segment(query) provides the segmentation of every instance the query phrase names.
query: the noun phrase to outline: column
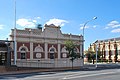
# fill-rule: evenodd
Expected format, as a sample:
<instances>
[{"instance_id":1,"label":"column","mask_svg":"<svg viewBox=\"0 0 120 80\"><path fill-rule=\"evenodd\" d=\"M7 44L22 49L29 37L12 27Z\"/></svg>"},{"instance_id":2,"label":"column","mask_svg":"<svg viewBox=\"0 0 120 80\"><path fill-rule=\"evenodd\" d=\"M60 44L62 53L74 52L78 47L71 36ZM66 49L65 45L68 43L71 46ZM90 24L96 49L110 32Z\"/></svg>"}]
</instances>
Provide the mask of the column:
<instances>
[{"instance_id":1,"label":"column","mask_svg":"<svg viewBox=\"0 0 120 80\"><path fill-rule=\"evenodd\" d=\"M84 56L82 54L84 53L83 46L84 45L80 43L80 56Z\"/></svg>"},{"instance_id":2,"label":"column","mask_svg":"<svg viewBox=\"0 0 120 80\"><path fill-rule=\"evenodd\" d=\"M45 59L48 59L48 43L45 43Z\"/></svg>"},{"instance_id":3,"label":"column","mask_svg":"<svg viewBox=\"0 0 120 80\"><path fill-rule=\"evenodd\" d=\"M34 59L33 58L33 44L34 43L30 42L30 60Z\"/></svg>"},{"instance_id":4,"label":"column","mask_svg":"<svg viewBox=\"0 0 120 80\"><path fill-rule=\"evenodd\" d=\"M33 50L34 52L33 47L33 38L32 37L33 33L31 29L29 29L29 37L30 49L30 60L34 59L33 58Z\"/></svg>"},{"instance_id":5,"label":"column","mask_svg":"<svg viewBox=\"0 0 120 80\"><path fill-rule=\"evenodd\" d=\"M60 50L60 44L58 42L58 58L59 60L61 55Z\"/></svg>"},{"instance_id":6,"label":"column","mask_svg":"<svg viewBox=\"0 0 120 80\"><path fill-rule=\"evenodd\" d=\"M18 57L18 52L19 50L17 48L17 41L16 44L16 62Z\"/></svg>"}]
</instances>

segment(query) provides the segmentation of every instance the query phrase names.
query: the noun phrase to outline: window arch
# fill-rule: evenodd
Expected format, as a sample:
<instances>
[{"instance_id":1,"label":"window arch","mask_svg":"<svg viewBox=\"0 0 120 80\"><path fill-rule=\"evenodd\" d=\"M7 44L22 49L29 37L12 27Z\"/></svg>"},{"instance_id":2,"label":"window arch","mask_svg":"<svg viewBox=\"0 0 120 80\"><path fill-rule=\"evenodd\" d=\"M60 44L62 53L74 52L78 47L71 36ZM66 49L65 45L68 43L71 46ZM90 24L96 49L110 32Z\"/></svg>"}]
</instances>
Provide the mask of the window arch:
<instances>
[{"instance_id":1,"label":"window arch","mask_svg":"<svg viewBox=\"0 0 120 80\"><path fill-rule=\"evenodd\" d=\"M20 52L23 47L27 53L28 51L28 49L25 45L24 47L24 43L22 47L21 45L19 49Z\"/></svg>"},{"instance_id":2,"label":"window arch","mask_svg":"<svg viewBox=\"0 0 120 80\"><path fill-rule=\"evenodd\" d=\"M79 53L79 50L76 46L75 51L77 53Z\"/></svg>"},{"instance_id":3,"label":"window arch","mask_svg":"<svg viewBox=\"0 0 120 80\"><path fill-rule=\"evenodd\" d=\"M37 47L36 46L34 51L37 52L43 52L43 48L39 45Z\"/></svg>"},{"instance_id":4,"label":"window arch","mask_svg":"<svg viewBox=\"0 0 120 80\"><path fill-rule=\"evenodd\" d=\"M64 46L61 51L63 53L67 53L69 51L67 51L65 46Z\"/></svg>"},{"instance_id":5,"label":"window arch","mask_svg":"<svg viewBox=\"0 0 120 80\"><path fill-rule=\"evenodd\" d=\"M52 45L53 46L49 48L49 52L56 52L56 48Z\"/></svg>"},{"instance_id":6,"label":"window arch","mask_svg":"<svg viewBox=\"0 0 120 80\"><path fill-rule=\"evenodd\" d=\"M64 58L68 57L67 56L68 51L66 50L66 46L64 46L61 51L62 54L60 55Z\"/></svg>"}]
</instances>

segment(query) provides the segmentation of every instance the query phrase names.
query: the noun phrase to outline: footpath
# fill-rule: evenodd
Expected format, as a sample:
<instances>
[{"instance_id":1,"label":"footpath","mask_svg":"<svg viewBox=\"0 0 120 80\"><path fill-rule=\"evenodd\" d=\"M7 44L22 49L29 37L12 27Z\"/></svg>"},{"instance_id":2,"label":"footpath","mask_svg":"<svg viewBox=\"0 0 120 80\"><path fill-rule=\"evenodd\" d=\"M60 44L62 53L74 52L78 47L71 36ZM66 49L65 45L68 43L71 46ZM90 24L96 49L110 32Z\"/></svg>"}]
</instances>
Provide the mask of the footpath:
<instances>
[{"instance_id":1,"label":"footpath","mask_svg":"<svg viewBox=\"0 0 120 80\"><path fill-rule=\"evenodd\" d=\"M84 70L88 70L86 69L91 70L97 70L110 69L120 69L120 63L97 63L99 64L85 64L84 66ZM96 66L97 65L97 68Z\"/></svg>"},{"instance_id":2,"label":"footpath","mask_svg":"<svg viewBox=\"0 0 120 80\"><path fill-rule=\"evenodd\" d=\"M0 72L0 75L4 75L15 74L27 74L31 73L44 72L55 72L68 71L73 71L71 70L76 71L92 71L90 70L94 71L92 70L98 70L111 69L120 69L120 64L116 63L110 63L108 64L97 64L97 66L96 68L96 64L86 64L82 67L75 67L72 69L71 67L67 68L33 68L21 69L15 70L11 71L13 70L9 71L6 71Z\"/></svg>"}]
</instances>

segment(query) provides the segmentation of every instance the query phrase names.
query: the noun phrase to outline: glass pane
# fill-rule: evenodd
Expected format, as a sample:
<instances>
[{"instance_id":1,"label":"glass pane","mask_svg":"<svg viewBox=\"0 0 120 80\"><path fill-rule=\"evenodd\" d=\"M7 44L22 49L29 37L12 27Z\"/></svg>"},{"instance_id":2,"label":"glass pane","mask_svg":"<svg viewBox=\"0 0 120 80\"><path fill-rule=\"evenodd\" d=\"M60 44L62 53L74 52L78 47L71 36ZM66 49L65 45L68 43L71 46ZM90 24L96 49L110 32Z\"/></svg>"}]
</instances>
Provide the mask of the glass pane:
<instances>
[{"instance_id":1,"label":"glass pane","mask_svg":"<svg viewBox=\"0 0 120 80\"><path fill-rule=\"evenodd\" d=\"M25 53L21 53L21 59L26 59L26 57Z\"/></svg>"}]
</instances>

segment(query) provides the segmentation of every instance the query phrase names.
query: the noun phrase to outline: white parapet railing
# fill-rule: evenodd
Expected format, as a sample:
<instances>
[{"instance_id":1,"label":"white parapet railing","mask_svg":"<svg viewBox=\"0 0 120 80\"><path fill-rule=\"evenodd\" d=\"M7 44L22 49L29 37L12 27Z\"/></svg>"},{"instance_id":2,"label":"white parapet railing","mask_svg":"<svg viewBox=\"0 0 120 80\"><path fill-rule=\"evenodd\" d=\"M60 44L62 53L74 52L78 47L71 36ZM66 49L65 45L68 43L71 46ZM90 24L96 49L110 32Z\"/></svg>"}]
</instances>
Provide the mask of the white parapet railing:
<instances>
[{"instance_id":1,"label":"white parapet railing","mask_svg":"<svg viewBox=\"0 0 120 80\"><path fill-rule=\"evenodd\" d=\"M20 67L33 67L46 68L53 68L66 67L72 67L72 62L68 59L50 59L52 60L48 59L50 60L21 60L17 61L17 66ZM76 67L83 66L83 60L81 59L76 59L75 61L74 59L73 66ZM14 62L10 63L13 64L13 63Z\"/></svg>"}]
</instances>

